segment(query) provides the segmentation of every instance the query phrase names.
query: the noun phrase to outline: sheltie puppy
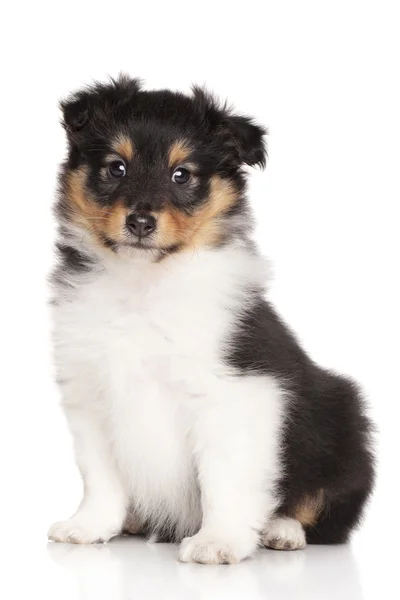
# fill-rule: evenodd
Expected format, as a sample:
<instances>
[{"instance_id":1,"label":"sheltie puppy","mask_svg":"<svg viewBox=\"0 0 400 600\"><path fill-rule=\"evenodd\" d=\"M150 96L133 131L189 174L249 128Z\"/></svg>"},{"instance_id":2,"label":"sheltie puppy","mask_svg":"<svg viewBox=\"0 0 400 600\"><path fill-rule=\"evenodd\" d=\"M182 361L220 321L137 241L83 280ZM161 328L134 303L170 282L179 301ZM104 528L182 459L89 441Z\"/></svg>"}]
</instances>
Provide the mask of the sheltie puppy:
<instances>
[{"instance_id":1,"label":"sheltie puppy","mask_svg":"<svg viewBox=\"0 0 400 600\"><path fill-rule=\"evenodd\" d=\"M158 541L180 542L179 557L183 562L234 563L252 555L260 545L284 551L304 548L307 543L332 544L345 542L359 521L373 486L372 430L359 389L351 379L320 368L304 351L265 296L266 266L252 240L253 221L246 195L246 166L266 165L265 130L248 117L234 113L203 89L194 87L190 96L166 90L144 91L139 81L124 76L107 84L96 84L78 92L61 104L69 154L61 169L56 215L58 220L57 263L52 275L55 364L62 403L74 440L76 457L84 484L84 497L74 516L49 528L50 540L86 544L107 540L123 532L140 533Z\"/></svg>"}]
</instances>

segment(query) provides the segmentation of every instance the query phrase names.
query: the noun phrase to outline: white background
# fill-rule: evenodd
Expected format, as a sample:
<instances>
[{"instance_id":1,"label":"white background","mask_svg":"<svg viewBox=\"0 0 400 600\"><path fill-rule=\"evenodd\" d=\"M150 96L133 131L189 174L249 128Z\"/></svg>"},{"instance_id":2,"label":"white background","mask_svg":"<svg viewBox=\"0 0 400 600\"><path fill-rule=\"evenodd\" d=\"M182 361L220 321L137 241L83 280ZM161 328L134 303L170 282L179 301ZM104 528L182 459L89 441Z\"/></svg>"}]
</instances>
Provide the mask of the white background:
<instances>
[{"instance_id":1,"label":"white background","mask_svg":"<svg viewBox=\"0 0 400 600\"><path fill-rule=\"evenodd\" d=\"M364 0L247 2L97 2L18 2L3 8L1 42L1 256L1 502L3 560L0 594L6 598L109 599L125 600L140 597L219 599L232 598L377 598L396 571L399 539L398 495L399 459L399 241L400 160L399 27L398 2ZM51 267L54 227L51 212L57 166L65 151L65 140L59 123L58 100L79 85L123 71L145 78L148 87L188 88L192 82L204 83L270 128L268 170L253 173L250 192L258 221L257 241L274 266L271 297L310 353L320 363L353 375L364 385L379 432L379 480L363 529L348 548L311 548L299 553L262 552L257 558L232 567L208 567L178 564L174 546L146 545L142 540L126 539L97 548L46 544L47 527L55 520L68 517L80 498L80 482L73 461L71 441L58 404L58 392L52 381L45 277Z\"/></svg>"}]
</instances>

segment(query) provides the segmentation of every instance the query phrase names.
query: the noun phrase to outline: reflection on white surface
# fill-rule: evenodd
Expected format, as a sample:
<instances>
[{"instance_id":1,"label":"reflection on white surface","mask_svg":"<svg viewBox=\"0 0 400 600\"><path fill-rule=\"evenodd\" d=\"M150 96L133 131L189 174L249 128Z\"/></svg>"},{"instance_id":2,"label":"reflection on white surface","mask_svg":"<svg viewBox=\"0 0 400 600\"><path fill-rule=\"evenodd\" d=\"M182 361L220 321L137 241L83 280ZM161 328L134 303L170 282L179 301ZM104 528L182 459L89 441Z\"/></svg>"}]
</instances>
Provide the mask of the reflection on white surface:
<instances>
[{"instance_id":1,"label":"reflection on white surface","mask_svg":"<svg viewBox=\"0 0 400 600\"><path fill-rule=\"evenodd\" d=\"M288 599L361 600L362 594L355 563L350 546L322 547L309 547L304 551L290 552L262 551L254 558L235 565L212 565L182 564L177 561L177 546L165 544L149 544L143 538L126 537L115 539L105 545L82 546L65 544L48 543L48 551L54 562L63 567L77 580L79 600L129 600L133 598L148 598L208 600L230 600L243 597L247 600L284 598Z\"/></svg>"}]
</instances>

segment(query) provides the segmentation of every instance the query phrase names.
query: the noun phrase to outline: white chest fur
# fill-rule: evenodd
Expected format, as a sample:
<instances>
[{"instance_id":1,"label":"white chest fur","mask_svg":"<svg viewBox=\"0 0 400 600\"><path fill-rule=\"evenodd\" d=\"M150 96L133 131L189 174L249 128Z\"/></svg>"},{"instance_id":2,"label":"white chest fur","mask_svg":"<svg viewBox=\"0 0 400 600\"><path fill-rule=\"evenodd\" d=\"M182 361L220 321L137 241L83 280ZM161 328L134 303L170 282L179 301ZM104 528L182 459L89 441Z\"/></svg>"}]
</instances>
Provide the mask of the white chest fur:
<instances>
[{"instance_id":1,"label":"white chest fur","mask_svg":"<svg viewBox=\"0 0 400 600\"><path fill-rule=\"evenodd\" d=\"M222 359L222 353L241 305L246 301L246 289L259 281L262 272L259 262L242 251L233 249L204 253L157 265L140 262L133 264L121 261L107 264L104 269L79 284L67 300L55 307L55 355L58 375L63 384L65 403L82 406L101 422L101 430L131 499L144 520L151 519L153 523L167 515L172 522L180 523L184 531L196 530L200 523L201 515L194 456L197 451L192 433L205 406L222 399L231 402L234 416L236 399L253 390L255 403L260 397L257 380L249 384L233 382L229 369Z\"/></svg>"}]
</instances>

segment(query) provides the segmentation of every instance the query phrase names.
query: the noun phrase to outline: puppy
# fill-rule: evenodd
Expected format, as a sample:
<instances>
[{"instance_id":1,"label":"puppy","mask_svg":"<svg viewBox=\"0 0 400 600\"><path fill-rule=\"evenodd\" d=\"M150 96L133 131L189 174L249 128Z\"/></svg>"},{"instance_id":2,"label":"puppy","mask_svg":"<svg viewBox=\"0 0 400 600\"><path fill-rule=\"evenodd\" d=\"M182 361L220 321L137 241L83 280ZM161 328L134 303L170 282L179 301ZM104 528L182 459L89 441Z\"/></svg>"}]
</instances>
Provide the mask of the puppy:
<instances>
[{"instance_id":1,"label":"puppy","mask_svg":"<svg viewBox=\"0 0 400 600\"><path fill-rule=\"evenodd\" d=\"M233 113L202 89L194 88L191 96L169 91L143 91L138 80L122 77L108 84L97 84L73 95L61 105L68 142L68 157L61 169L56 215L58 220L57 264L52 275L55 362L62 403L75 444L76 459L84 482L84 498L71 519L54 524L49 531L50 540L85 544L108 540L124 531L145 534L154 540L179 542L181 562L235 563L253 554L262 545L281 550L300 549L308 543L331 544L345 542L360 518L373 485L373 454L371 448L371 426L355 382L325 370L311 360L265 298L265 265L251 239L253 218L246 198L246 166L266 165L265 130L249 118Z\"/></svg>"}]
</instances>

